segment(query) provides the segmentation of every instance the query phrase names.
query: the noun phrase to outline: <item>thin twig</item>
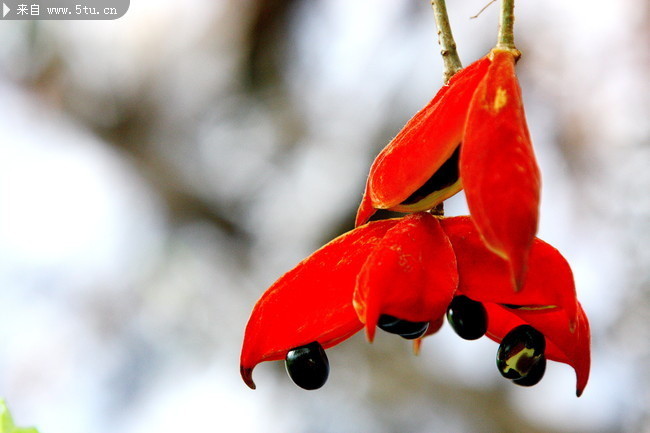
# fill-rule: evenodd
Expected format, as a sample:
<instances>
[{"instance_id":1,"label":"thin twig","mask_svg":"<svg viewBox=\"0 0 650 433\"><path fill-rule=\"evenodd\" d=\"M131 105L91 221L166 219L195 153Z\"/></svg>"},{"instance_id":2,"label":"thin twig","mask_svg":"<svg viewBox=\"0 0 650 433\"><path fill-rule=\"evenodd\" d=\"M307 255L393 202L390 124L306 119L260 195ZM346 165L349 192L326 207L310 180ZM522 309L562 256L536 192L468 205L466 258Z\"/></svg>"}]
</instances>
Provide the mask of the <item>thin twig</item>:
<instances>
[{"instance_id":1,"label":"thin twig","mask_svg":"<svg viewBox=\"0 0 650 433\"><path fill-rule=\"evenodd\" d=\"M470 17L470 19L475 19L479 17L488 7L497 1L498 0L492 0L484 6L478 13L473 16Z\"/></svg>"},{"instance_id":2,"label":"thin twig","mask_svg":"<svg viewBox=\"0 0 650 433\"><path fill-rule=\"evenodd\" d=\"M512 50L516 50L514 42L514 4L515 0L502 0L500 15L497 47L503 49Z\"/></svg>"},{"instance_id":3,"label":"thin twig","mask_svg":"<svg viewBox=\"0 0 650 433\"><path fill-rule=\"evenodd\" d=\"M431 5L433 9L436 25L438 29L438 42L441 48L441 54L444 66L443 77L444 82L447 83L452 76L462 68L462 64L458 55L449 20L446 8L445 0L431 0Z\"/></svg>"}]
</instances>

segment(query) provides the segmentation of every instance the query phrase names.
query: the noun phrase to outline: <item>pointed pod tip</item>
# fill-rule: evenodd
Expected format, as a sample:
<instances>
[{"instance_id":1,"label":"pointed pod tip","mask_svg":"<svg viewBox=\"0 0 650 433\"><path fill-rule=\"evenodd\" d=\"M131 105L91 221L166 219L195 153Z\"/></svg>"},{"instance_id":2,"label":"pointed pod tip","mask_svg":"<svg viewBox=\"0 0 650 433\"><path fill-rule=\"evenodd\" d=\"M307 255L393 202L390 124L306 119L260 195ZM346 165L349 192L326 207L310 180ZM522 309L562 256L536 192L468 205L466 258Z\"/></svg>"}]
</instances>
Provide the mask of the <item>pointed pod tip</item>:
<instances>
[{"instance_id":1,"label":"pointed pod tip","mask_svg":"<svg viewBox=\"0 0 650 433\"><path fill-rule=\"evenodd\" d=\"M420 355L422 340L422 338L419 338L413 341L413 353L415 356L419 356Z\"/></svg>"},{"instance_id":2,"label":"pointed pod tip","mask_svg":"<svg viewBox=\"0 0 650 433\"><path fill-rule=\"evenodd\" d=\"M582 389L578 388L577 390L576 388L576 397L580 398L582 394L584 390L585 389Z\"/></svg>"},{"instance_id":3,"label":"pointed pod tip","mask_svg":"<svg viewBox=\"0 0 650 433\"><path fill-rule=\"evenodd\" d=\"M514 256L509 256L508 258L509 268L510 266L511 279L515 293L519 293L524 286L527 274L527 261L517 258L512 257Z\"/></svg>"},{"instance_id":4,"label":"pointed pod tip","mask_svg":"<svg viewBox=\"0 0 650 433\"><path fill-rule=\"evenodd\" d=\"M253 368L251 367L245 367L242 365L240 365L240 373L243 380L248 387L254 390L256 389L256 386L252 378L252 374Z\"/></svg>"},{"instance_id":5,"label":"pointed pod tip","mask_svg":"<svg viewBox=\"0 0 650 433\"><path fill-rule=\"evenodd\" d=\"M369 343L373 343L377 327L379 317L377 314L373 314L369 312L368 305L364 305L363 310L363 314L359 316L359 320L364 324L366 338Z\"/></svg>"},{"instance_id":6,"label":"pointed pod tip","mask_svg":"<svg viewBox=\"0 0 650 433\"><path fill-rule=\"evenodd\" d=\"M376 330L375 326L372 326L366 325L366 338L369 343L373 343L375 334L375 330Z\"/></svg>"},{"instance_id":7,"label":"pointed pod tip","mask_svg":"<svg viewBox=\"0 0 650 433\"><path fill-rule=\"evenodd\" d=\"M355 227L358 227L366 223L375 213L378 209L375 209L369 196L368 192L366 192L363 197L360 205L357 212L355 220Z\"/></svg>"}]
</instances>

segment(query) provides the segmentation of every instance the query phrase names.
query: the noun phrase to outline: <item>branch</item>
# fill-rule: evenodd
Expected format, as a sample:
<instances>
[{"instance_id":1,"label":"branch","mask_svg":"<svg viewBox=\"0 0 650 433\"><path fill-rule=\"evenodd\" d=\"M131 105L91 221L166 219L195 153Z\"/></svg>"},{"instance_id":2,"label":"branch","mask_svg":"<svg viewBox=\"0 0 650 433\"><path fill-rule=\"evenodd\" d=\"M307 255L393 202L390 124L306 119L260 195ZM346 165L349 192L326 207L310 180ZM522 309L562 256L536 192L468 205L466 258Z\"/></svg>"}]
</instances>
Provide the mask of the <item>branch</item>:
<instances>
[{"instance_id":1,"label":"branch","mask_svg":"<svg viewBox=\"0 0 650 433\"><path fill-rule=\"evenodd\" d=\"M456 46L451 29L446 8L445 0L431 0L431 5L433 9L436 25L438 29L438 42L441 47L441 54L444 66L443 77L444 82L447 83L452 76L462 68L461 62L457 52Z\"/></svg>"},{"instance_id":2,"label":"branch","mask_svg":"<svg viewBox=\"0 0 650 433\"><path fill-rule=\"evenodd\" d=\"M498 48L509 50L516 50L514 42L514 4L515 0L502 0L501 6L497 47Z\"/></svg>"}]
</instances>

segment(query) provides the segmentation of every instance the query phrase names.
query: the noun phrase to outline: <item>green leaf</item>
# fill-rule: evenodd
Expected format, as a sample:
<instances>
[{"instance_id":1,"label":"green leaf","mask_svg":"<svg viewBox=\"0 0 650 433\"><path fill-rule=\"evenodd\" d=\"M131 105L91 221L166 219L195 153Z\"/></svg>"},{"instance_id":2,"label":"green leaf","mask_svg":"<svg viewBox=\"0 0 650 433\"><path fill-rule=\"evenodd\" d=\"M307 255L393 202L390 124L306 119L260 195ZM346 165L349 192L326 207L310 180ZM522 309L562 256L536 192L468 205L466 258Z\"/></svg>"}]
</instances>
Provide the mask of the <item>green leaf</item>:
<instances>
[{"instance_id":1,"label":"green leaf","mask_svg":"<svg viewBox=\"0 0 650 433\"><path fill-rule=\"evenodd\" d=\"M13 419L8 409L4 400L0 399L0 433L38 433L37 429L32 427L22 428L16 427L14 424Z\"/></svg>"}]
</instances>

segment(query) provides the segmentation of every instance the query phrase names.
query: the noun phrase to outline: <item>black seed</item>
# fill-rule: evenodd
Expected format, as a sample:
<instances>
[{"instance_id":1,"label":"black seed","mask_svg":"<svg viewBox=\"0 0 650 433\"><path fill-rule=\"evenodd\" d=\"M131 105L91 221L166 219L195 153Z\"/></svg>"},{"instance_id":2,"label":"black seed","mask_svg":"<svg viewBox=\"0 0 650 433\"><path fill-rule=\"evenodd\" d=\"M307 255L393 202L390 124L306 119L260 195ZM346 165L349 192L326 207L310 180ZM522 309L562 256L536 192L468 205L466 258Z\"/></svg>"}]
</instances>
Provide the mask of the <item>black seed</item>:
<instances>
[{"instance_id":1,"label":"black seed","mask_svg":"<svg viewBox=\"0 0 650 433\"><path fill-rule=\"evenodd\" d=\"M527 375L521 378L513 380L513 384L514 383L521 386L532 386L536 384L541 380L544 375L546 367L546 359L543 355L533 366L530 370Z\"/></svg>"},{"instance_id":2,"label":"black seed","mask_svg":"<svg viewBox=\"0 0 650 433\"><path fill-rule=\"evenodd\" d=\"M396 317L388 315L380 315L377 326L381 329L387 332L398 335L406 339L416 339L424 335L428 328L430 322L412 322L396 318Z\"/></svg>"},{"instance_id":3,"label":"black seed","mask_svg":"<svg viewBox=\"0 0 650 433\"><path fill-rule=\"evenodd\" d=\"M468 340L475 340L485 335L487 328L487 313L482 303L473 300L463 295L454 297L447 310L447 319L456 333L462 338Z\"/></svg>"},{"instance_id":4,"label":"black seed","mask_svg":"<svg viewBox=\"0 0 650 433\"><path fill-rule=\"evenodd\" d=\"M530 325L521 325L510 331L503 339L497 351L497 366L502 376L511 379L518 379L526 377L533 369L536 364L543 358L545 347L545 339L543 335Z\"/></svg>"},{"instance_id":5,"label":"black seed","mask_svg":"<svg viewBox=\"0 0 650 433\"><path fill-rule=\"evenodd\" d=\"M327 380L329 373L329 361L323 348L317 341L312 343L292 349L286 354L285 364L287 372L294 383L300 387L307 390L314 390L323 386Z\"/></svg>"},{"instance_id":6,"label":"black seed","mask_svg":"<svg viewBox=\"0 0 650 433\"><path fill-rule=\"evenodd\" d=\"M458 181L460 175L459 172L459 168L460 144L453 153L424 184L403 201L402 204L407 205L417 203L431 194L437 191L439 191L452 185Z\"/></svg>"}]
</instances>

